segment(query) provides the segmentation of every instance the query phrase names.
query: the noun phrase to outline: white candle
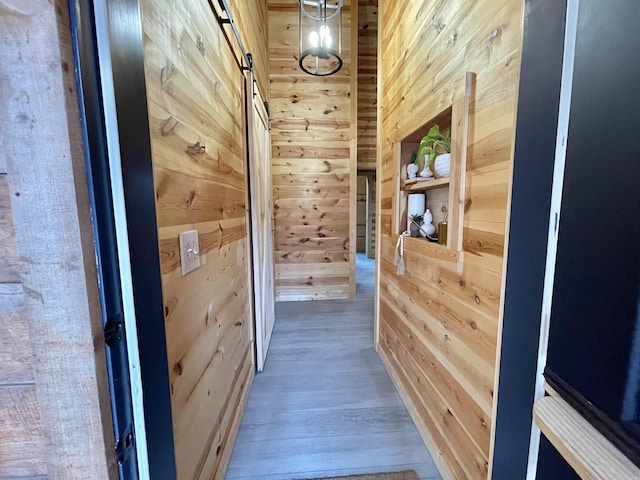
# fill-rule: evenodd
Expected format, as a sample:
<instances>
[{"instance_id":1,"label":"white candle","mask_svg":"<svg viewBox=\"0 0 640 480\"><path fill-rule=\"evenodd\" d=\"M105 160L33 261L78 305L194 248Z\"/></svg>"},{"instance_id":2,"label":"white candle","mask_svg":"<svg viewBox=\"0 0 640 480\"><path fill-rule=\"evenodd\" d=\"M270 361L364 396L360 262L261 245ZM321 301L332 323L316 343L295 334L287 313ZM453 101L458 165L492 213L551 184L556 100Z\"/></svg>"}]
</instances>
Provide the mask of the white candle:
<instances>
[{"instance_id":1,"label":"white candle","mask_svg":"<svg viewBox=\"0 0 640 480\"><path fill-rule=\"evenodd\" d=\"M422 215L425 211L425 193L418 193L416 194L410 194L408 197L408 208L407 210L408 214L407 223L408 227L411 223L409 218L414 215Z\"/></svg>"}]
</instances>

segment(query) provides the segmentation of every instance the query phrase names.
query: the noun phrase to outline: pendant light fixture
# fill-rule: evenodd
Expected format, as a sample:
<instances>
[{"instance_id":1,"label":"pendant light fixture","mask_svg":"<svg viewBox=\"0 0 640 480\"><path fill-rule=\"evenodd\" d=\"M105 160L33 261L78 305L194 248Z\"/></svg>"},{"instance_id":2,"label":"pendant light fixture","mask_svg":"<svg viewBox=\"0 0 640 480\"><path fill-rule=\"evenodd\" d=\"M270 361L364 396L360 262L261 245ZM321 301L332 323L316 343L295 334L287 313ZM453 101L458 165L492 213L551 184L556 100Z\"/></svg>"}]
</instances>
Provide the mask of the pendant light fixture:
<instances>
[{"instance_id":1,"label":"pendant light fixture","mask_svg":"<svg viewBox=\"0 0 640 480\"><path fill-rule=\"evenodd\" d=\"M299 66L304 72L316 76L326 76L336 73L342 68L343 62L341 57L342 35L342 12L343 0L299 0L300 7L299 14Z\"/></svg>"}]
</instances>

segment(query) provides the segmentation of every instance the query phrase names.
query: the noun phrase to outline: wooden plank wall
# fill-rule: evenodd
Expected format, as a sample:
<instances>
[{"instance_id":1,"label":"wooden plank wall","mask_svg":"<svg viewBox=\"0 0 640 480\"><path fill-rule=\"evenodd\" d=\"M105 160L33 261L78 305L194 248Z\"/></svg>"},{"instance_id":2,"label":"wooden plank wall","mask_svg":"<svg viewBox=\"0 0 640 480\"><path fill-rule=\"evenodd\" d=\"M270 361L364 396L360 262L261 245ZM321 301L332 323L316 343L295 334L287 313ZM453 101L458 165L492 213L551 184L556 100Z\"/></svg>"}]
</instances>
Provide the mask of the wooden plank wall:
<instances>
[{"instance_id":1,"label":"wooden plank wall","mask_svg":"<svg viewBox=\"0 0 640 480\"><path fill-rule=\"evenodd\" d=\"M376 166L377 100L377 64L378 20L378 0L358 0L358 132L357 161L359 169L375 170Z\"/></svg>"},{"instance_id":2,"label":"wooden plank wall","mask_svg":"<svg viewBox=\"0 0 640 480\"><path fill-rule=\"evenodd\" d=\"M275 244L276 300L281 301L349 298L355 294L355 214L356 176L355 159L356 126L355 89L356 73L353 68L351 54L356 40L350 26L352 8L349 1L345 1L343 16L343 67L341 71L328 77L315 77L300 71L298 63L298 0L269 0L269 34L272 135L272 166L275 218Z\"/></svg>"},{"instance_id":3,"label":"wooden plank wall","mask_svg":"<svg viewBox=\"0 0 640 480\"><path fill-rule=\"evenodd\" d=\"M377 204L376 195L376 174L370 172L368 176L367 208L366 231L367 238L366 251L367 258L375 258L376 244L376 208Z\"/></svg>"},{"instance_id":4,"label":"wooden plank wall","mask_svg":"<svg viewBox=\"0 0 640 480\"><path fill-rule=\"evenodd\" d=\"M177 471L179 479L207 479L224 477L254 373L253 344L247 229L243 76L207 0L180 1L142 0L146 72L159 232ZM180 231L198 229L201 267L185 276L181 276L178 236ZM260 13L260 8L247 11L247 15Z\"/></svg>"},{"instance_id":5,"label":"wooden plank wall","mask_svg":"<svg viewBox=\"0 0 640 480\"><path fill-rule=\"evenodd\" d=\"M0 203L0 479L98 479L116 478L117 474L95 260L71 43L67 0L1 0L0 6Z\"/></svg>"},{"instance_id":6,"label":"wooden plank wall","mask_svg":"<svg viewBox=\"0 0 640 480\"><path fill-rule=\"evenodd\" d=\"M45 441L39 412L34 372L34 359L31 347L27 318L24 314L24 297L19 255L17 249L13 221L6 153L3 151L0 155L0 329L3 333L0 337L0 433L0 479L27 476L48 475L45 459ZM2 4L0 10L0 23L3 31L11 32L18 26L9 24L8 12ZM9 61L6 48L13 49L20 46L19 39L15 44L9 44L4 40L0 45L0 58L5 66ZM12 79L0 74L0 92L8 88ZM4 109L10 95L0 97L0 105Z\"/></svg>"},{"instance_id":7,"label":"wooden plank wall","mask_svg":"<svg viewBox=\"0 0 640 480\"><path fill-rule=\"evenodd\" d=\"M380 204L379 352L385 361L445 478L486 479L490 452L496 356L506 224L522 32L523 1L491 0L438 2L403 0L380 1L380 108L384 113L378 138L379 158L378 168ZM405 251L407 274L398 277L392 260L396 236L391 234L394 187L394 144L463 94L466 71L477 72L476 94L472 100L466 184L463 267L458 274L455 262L435 258L422 251Z\"/></svg>"},{"instance_id":8,"label":"wooden plank wall","mask_svg":"<svg viewBox=\"0 0 640 480\"><path fill-rule=\"evenodd\" d=\"M254 73L261 92L265 101L269 101L269 77L268 28L268 11L267 0L231 0L228 5L231 8L233 17L237 24L246 51L252 55L254 62Z\"/></svg>"},{"instance_id":9,"label":"wooden plank wall","mask_svg":"<svg viewBox=\"0 0 640 480\"><path fill-rule=\"evenodd\" d=\"M356 251L357 253L365 252L367 239L367 194L367 177L362 175L358 175L357 180L357 228Z\"/></svg>"},{"instance_id":10,"label":"wooden plank wall","mask_svg":"<svg viewBox=\"0 0 640 480\"><path fill-rule=\"evenodd\" d=\"M11 206L9 180L5 165L0 164L0 331L4 333L0 337L0 433L0 479L30 476L47 475L47 468L45 458L45 440L39 412L34 371L34 359L31 347L28 322L24 312L24 298L19 256L17 251Z\"/></svg>"}]
</instances>

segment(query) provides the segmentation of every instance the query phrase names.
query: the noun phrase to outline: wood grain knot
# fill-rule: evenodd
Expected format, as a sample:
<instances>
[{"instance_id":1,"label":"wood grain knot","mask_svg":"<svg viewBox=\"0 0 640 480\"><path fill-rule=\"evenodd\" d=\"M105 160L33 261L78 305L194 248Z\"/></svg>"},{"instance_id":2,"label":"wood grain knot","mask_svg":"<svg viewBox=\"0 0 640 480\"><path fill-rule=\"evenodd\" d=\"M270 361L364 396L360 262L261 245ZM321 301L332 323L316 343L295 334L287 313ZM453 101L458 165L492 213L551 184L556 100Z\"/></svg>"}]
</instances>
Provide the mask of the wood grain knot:
<instances>
[{"instance_id":1,"label":"wood grain knot","mask_svg":"<svg viewBox=\"0 0 640 480\"><path fill-rule=\"evenodd\" d=\"M437 33L439 34L443 31L446 26L446 24L445 24L440 21L435 21L434 23L434 27Z\"/></svg>"},{"instance_id":2,"label":"wood grain knot","mask_svg":"<svg viewBox=\"0 0 640 480\"><path fill-rule=\"evenodd\" d=\"M497 27L490 33L489 37L486 42L486 47L489 52L491 52L493 48L494 40L498 38L502 35L503 29L502 27Z\"/></svg>"},{"instance_id":3,"label":"wood grain knot","mask_svg":"<svg viewBox=\"0 0 640 480\"><path fill-rule=\"evenodd\" d=\"M161 85L164 85L169 82L173 75L175 71L175 66L172 62L167 62L167 66L163 67L160 74L161 78Z\"/></svg>"},{"instance_id":4,"label":"wood grain knot","mask_svg":"<svg viewBox=\"0 0 640 480\"><path fill-rule=\"evenodd\" d=\"M189 194L189 196L186 201L186 206L189 207L192 205L194 200L195 200L196 194L195 190L191 190Z\"/></svg>"},{"instance_id":5,"label":"wood grain knot","mask_svg":"<svg viewBox=\"0 0 640 480\"><path fill-rule=\"evenodd\" d=\"M186 153L191 156L195 156L203 154L206 152L206 146L202 144L198 141L193 145L187 146Z\"/></svg>"},{"instance_id":6,"label":"wood grain knot","mask_svg":"<svg viewBox=\"0 0 640 480\"><path fill-rule=\"evenodd\" d=\"M204 56L205 54L205 45L203 40L202 37L198 36L197 43L197 48L200 53Z\"/></svg>"}]
</instances>

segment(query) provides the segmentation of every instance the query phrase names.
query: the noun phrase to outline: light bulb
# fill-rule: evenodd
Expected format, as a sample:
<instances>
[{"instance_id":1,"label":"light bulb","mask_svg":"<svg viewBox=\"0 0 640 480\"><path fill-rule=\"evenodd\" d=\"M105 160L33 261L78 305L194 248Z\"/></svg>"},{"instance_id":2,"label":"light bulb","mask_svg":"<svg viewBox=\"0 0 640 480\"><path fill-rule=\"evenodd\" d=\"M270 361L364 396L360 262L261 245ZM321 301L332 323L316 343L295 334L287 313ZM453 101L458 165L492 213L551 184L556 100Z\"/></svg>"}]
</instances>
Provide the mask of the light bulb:
<instances>
[{"instance_id":1,"label":"light bulb","mask_svg":"<svg viewBox=\"0 0 640 480\"><path fill-rule=\"evenodd\" d=\"M330 48L332 43L332 37L329 35L327 35L325 41L325 46L328 48Z\"/></svg>"},{"instance_id":2,"label":"light bulb","mask_svg":"<svg viewBox=\"0 0 640 480\"><path fill-rule=\"evenodd\" d=\"M322 25L319 30L320 34L320 37L323 38L329 36L329 30L328 26L324 25Z\"/></svg>"},{"instance_id":3,"label":"light bulb","mask_svg":"<svg viewBox=\"0 0 640 480\"><path fill-rule=\"evenodd\" d=\"M317 47L319 43L319 36L317 32L315 31L311 31L309 35L309 40L311 44L313 47Z\"/></svg>"}]
</instances>

